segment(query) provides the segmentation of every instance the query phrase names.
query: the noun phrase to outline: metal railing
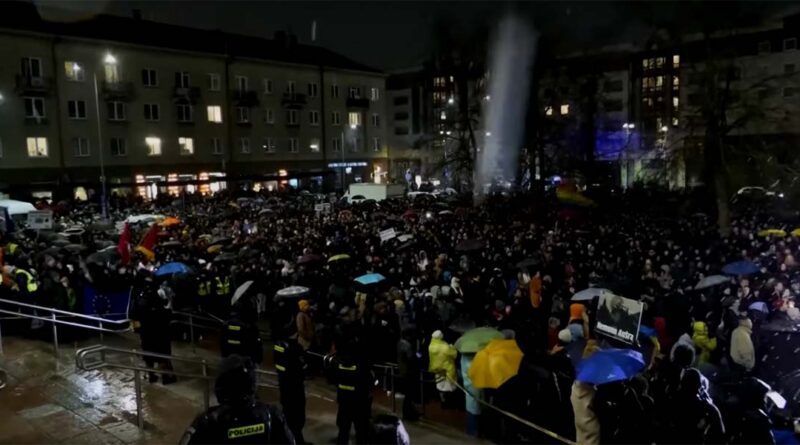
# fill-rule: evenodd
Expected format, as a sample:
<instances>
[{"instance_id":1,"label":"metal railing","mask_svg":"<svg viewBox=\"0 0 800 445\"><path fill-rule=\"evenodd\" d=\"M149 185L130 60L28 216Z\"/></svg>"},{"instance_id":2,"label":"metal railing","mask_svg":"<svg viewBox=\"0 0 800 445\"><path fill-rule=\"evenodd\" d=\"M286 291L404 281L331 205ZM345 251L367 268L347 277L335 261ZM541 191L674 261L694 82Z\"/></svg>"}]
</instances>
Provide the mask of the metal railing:
<instances>
[{"instance_id":1,"label":"metal railing","mask_svg":"<svg viewBox=\"0 0 800 445\"><path fill-rule=\"evenodd\" d=\"M119 348L102 345L95 345L77 350L75 357L76 367L81 370L90 371L105 368L125 369L134 371L134 382L138 429L144 429L144 418L142 412L143 405L142 396L141 372L167 374L178 377L204 380L204 409L208 410L210 406L211 383L215 378L212 371L219 362L212 363L207 360L194 358L154 353L140 350ZM131 358L140 358L143 362L145 358L160 362L167 361L199 366L199 373L179 371L172 369L162 369L129 363L109 362L107 357L121 354ZM260 381L265 376L276 376L274 372L263 370L256 370L258 387L274 389L278 388L277 383ZM94 360L89 360L94 357L99 357Z\"/></svg>"},{"instance_id":2,"label":"metal railing","mask_svg":"<svg viewBox=\"0 0 800 445\"><path fill-rule=\"evenodd\" d=\"M58 325L62 325L99 332L101 343L104 339L103 333L122 333L130 331L130 319L115 320L72 312L54 308L36 305L5 299L0 299L0 314L6 314L18 319L38 320L52 323L54 352L57 358L59 354L58 333ZM3 353L2 331L0 329L0 354ZM50 314L46 316L40 315L40 313ZM66 316L74 320L67 321Z\"/></svg>"}]
</instances>

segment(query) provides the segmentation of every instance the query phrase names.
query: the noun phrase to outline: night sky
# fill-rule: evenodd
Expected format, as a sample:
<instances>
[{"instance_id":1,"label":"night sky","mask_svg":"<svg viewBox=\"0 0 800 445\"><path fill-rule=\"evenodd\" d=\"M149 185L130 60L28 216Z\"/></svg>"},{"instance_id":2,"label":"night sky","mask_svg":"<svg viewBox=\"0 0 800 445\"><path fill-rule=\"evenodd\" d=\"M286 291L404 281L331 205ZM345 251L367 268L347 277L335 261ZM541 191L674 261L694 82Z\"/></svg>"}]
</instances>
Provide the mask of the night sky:
<instances>
[{"instance_id":1,"label":"night sky","mask_svg":"<svg viewBox=\"0 0 800 445\"><path fill-rule=\"evenodd\" d=\"M40 7L41 12L51 19L74 20L87 15L103 13L130 16L133 9L140 9L145 19L185 26L213 29L271 38L276 30L291 30L304 43L311 43L312 21L317 23L316 44L324 46L360 62L385 70L401 69L420 65L431 48L431 34L435 20L443 20L460 29L469 29L477 25L495 23L498 16L510 12L527 17L538 30L554 37L564 51L582 50L601 42L607 43L628 42L641 45L650 34L654 23L686 23L685 2L546 2L474 1L466 2L444 1L283 1L186 1L99 0L76 2L45 0L34 0ZM741 2L736 4L740 16L752 18L758 13L767 15L793 5L788 3ZM717 2L721 11L728 9L724 3ZM69 11L54 10L55 5L60 8L69 7Z\"/></svg>"}]
</instances>

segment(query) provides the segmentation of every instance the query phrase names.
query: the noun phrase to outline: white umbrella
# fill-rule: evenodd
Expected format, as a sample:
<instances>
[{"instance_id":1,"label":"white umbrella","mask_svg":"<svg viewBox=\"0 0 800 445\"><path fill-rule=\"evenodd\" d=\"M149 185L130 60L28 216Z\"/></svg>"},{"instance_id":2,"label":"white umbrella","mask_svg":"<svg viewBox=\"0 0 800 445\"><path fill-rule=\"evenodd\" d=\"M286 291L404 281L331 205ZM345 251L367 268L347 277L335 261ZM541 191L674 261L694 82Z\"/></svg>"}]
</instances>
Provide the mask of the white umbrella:
<instances>
[{"instance_id":1,"label":"white umbrella","mask_svg":"<svg viewBox=\"0 0 800 445\"><path fill-rule=\"evenodd\" d=\"M23 215L37 210L33 204L27 202L15 200L0 200L0 207L5 207L7 210L10 216L17 215Z\"/></svg>"},{"instance_id":2,"label":"white umbrella","mask_svg":"<svg viewBox=\"0 0 800 445\"><path fill-rule=\"evenodd\" d=\"M571 301L591 301L594 297L598 297L605 293L610 293L611 291L607 289L603 288L596 288L592 287L583 290L576 293L572 296Z\"/></svg>"},{"instance_id":3,"label":"white umbrella","mask_svg":"<svg viewBox=\"0 0 800 445\"><path fill-rule=\"evenodd\" d=\"M698 282L694 289L697 290L709 288L721 284L725 283L730 282L730 278L726 276L720 275L712 275L705 277Z\"/></svg>"},{"instance_id":4,"label":"white umbrella","mask_svg":"<svg viewBox=\"0 0 800 445\"><path fill-rule=\"evenodd\" d=\"M299 297L307 293L310 289L306 287L300 286L292 286L279 290L276 294L275 299L277 300L289 298L294 298Z\"/></svg>"},{"instance_id":5,"label":"white umbrella","mask_svg":"<svg viewBox=\"0 0 800 445\"><path fill-rule=\"evenodd\" d=\"M411 234L403 234L399 236L398 235L398 240L402 243L414 238L415 237Z\"/></svg>"},{"instance_id":6,"label":"white umbrella","mask_svg":"<svg viewBox=\"0 0 800 445\"><path fill-rule=\"evenodd\" d=\"M231 300L231 305L234 306L237 302L245 293L254 282L250 280L245 282L237 288Z\"/></svg>"},{"instance_id":7,"label":"white umbrella","mask_svg":"<svg viewBox=\"0 0 800 445\"><path fill-rule=\"evenodd\" d=\"M134 224L141 222L153 222L157 220L164 219L164 215L154 214L140 214L138 215L131 215L126 218L126 222Z\"/></svg>"}]
</instances>

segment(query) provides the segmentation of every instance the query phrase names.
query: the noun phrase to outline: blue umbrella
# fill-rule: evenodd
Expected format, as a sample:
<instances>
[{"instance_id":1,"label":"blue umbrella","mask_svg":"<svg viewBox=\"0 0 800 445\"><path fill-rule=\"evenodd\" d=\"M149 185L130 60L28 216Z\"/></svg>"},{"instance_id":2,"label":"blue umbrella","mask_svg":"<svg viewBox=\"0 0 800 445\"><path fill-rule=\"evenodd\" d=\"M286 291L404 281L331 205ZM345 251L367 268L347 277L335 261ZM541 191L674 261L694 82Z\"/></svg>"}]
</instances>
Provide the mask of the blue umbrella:
<instances>
[{"instance_id":1,"label":"blue umbrella","mask_svg":"<svg viewBox=\"0 0 800 445\"><path fill-rule=\"evenodd\" d=\"M722 270L724 274L731 275L748 275L753 274L759 272L759 268L753 262L746 260L741 260L743 261L738 261L725 265Z\"/></svg>"},{"instance_id":2,"label":"blue umbrella","mask_svg":"<svg viewBox=\"0 0 800 445\"><path fill-rule=\"evenodd\" d=\"M759 311L759 312L768 313L769 311L768 307L766 303L761 301L756 301L748 306L748 310Z\"/></svg>"},{"instance_id":3,"label":"blue umbrella","mask_svg":"<svg viewBox=\"0 0 800 445\"><path fill-rule=\"evenodd\" d=\"M386 279L384 276L378 273L372 273L363 275L355 279L355 281L363 285L368 285L378 283Z\"/></svg>"},{"instance_id":4,"label":"blue umbrella","mask_svg":"<svg viewBox=\"0 0 800 445\"><path fill-rule=\"evenodd\" d=\"M579 363L576 370L576 380L582 382L596 385L630 379L642 370L645 366L643 355L639 352L631 349L602 349L597 351Z\"/></svg>"},{"instance_id":5,"label":"blue umbrella","mask_svg":"<svg viewBox=\"0 0 800 445\"><path fill-rule=\"evenodd\" d=\"M184 273L188 273L192 270L186 265L182 263L178 262L172 262L163 265L156 270L155 276L163 276Z\"/></svg>"},{"instance_id":6,"label":"blue umbrella","mask_svg":"<svg viewBox=\"0 0 800 445\"><path fill-rule=\"evenodd\" d=\"M648 338L657 336L657 333L655 329L651 327L644 325L640 325L639 331L639 335Z\"/></svg>"}]
</instances>

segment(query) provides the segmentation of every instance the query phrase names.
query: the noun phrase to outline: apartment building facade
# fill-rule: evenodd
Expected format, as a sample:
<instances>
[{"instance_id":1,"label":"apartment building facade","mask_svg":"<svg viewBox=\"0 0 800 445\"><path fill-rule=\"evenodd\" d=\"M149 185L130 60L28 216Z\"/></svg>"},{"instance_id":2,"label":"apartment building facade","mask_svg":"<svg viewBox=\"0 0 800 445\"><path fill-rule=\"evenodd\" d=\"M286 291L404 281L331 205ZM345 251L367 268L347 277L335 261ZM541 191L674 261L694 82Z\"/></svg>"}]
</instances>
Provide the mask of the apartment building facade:
<instances>
[{"instance_id":1,"label":"apartment building facade","mask_svg":"<svg viewBox=\"0 0 800 445\"><path fill-rule=\"evenodd\" d=\"M201 181L203 191L210 186L202 181L224 176L257 178L264 175L310 177L319 182L327 172L346 176L345 182L383 179L388 168L385 109L385 74L323 49L299 44L284 32L269 40L173 26L131 18L100 16L78 23L51 23L40 19L31 5L6 4L0 22L0 88L0 188L52 189L60 186L97 185L101 180L101 166L110 187L144 193L179 190L164 183Z\"/></svg>"}]
</instances>

